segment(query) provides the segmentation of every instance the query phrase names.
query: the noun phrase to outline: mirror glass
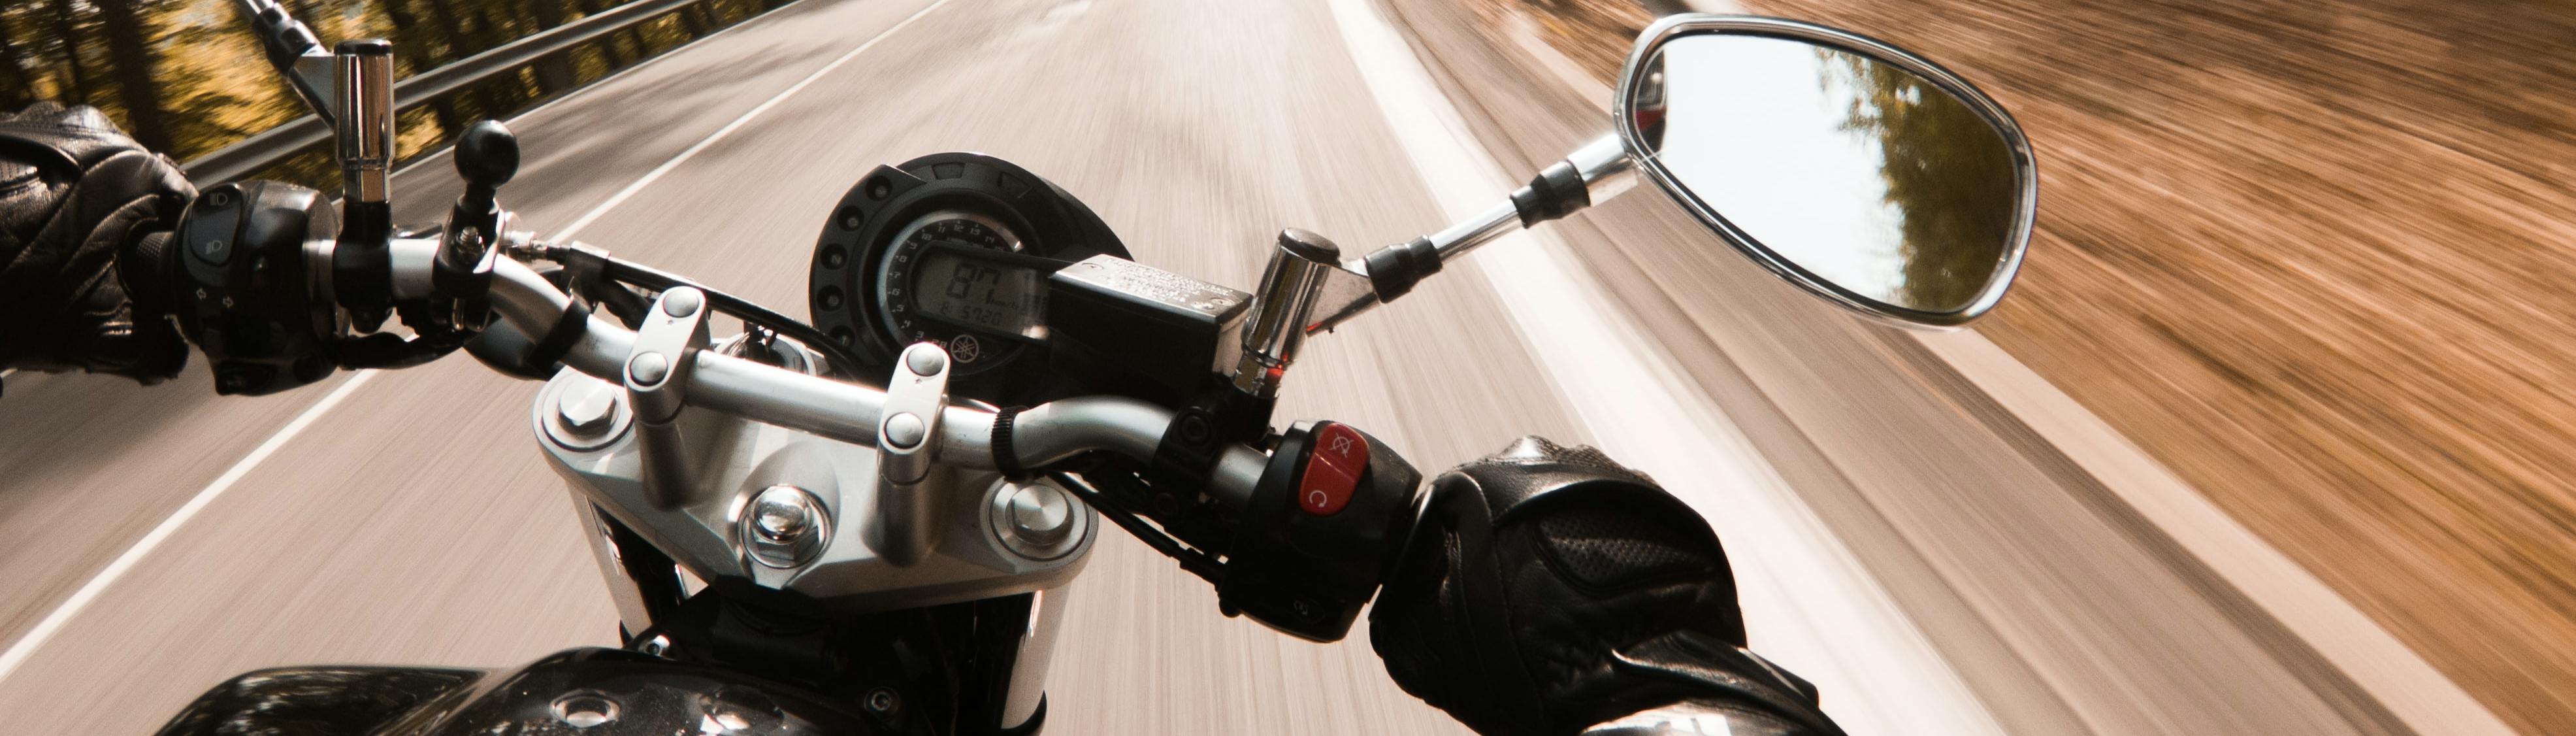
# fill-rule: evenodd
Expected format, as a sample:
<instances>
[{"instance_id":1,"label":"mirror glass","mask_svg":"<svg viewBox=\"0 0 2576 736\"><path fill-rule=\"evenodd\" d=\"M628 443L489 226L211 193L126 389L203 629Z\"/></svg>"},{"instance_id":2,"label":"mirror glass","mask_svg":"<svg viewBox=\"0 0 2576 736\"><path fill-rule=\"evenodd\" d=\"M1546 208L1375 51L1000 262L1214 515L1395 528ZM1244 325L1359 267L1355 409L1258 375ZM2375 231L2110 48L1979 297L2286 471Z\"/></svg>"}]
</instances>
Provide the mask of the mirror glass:
<instances>
[{"instance_id":1,"label":"mirror glass","mask_svg":"<svg viewBox=\"0 0 2576 736\"><path fill-rule=\"evenodd\" d=\"M2013 149L1995 125L1941 87L1902 68L1852 52L1793 39L1757 35L1710 33L1672 37L1635 68L1628 111L1643 149L1669 176L1666 185L1755 241L1744 244L1861 298L1918 312L1955 313L1973 307L1997 278L2008 278L2005 261L2016 236L2020 184Z\"/></svg>"}]
</instances>

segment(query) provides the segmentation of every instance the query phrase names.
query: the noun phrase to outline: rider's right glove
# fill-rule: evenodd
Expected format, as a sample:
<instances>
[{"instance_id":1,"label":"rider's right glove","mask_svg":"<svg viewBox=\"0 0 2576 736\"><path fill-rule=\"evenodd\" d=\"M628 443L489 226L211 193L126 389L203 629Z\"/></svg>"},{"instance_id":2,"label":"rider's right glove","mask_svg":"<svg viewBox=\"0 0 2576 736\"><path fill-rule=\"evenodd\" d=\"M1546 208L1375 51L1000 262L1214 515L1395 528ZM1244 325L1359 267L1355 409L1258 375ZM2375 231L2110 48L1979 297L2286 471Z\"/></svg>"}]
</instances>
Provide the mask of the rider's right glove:
<instances>
[{"instance_id":1,"label":"rider's right glove","mask_svg":"<svg viewBox=\"0 0 2576 736\"><path fill-rule=\"evenodd\" d=\"M148 298L143 305L128 296L146 296L154 275L129 273L130 264L151 260L134 256L153 235L173 230L195 191L175 164L135 143L95 108L36 103L15 115L0 115L0 367L113 373L151 384L175 375L187 359L187 345Z\"/></svg>"},{"instance_id":2,"label":"rider's right glove","mask_svg":"<svg viewBox=\"0 0 2576 736\"><path fill-rule=\"evenodd\" d=\"M1429 507L1371 612L1371 642L1397 684L1483 734L1698 733L1692 723L1724 722L1733 734L1841 734L1819 709L1812 686L1746 651L1742 619L1725 554L1704 518L1650 480L1588 447L1564 448L1531 436L1494 455L1453 469L1435 480Z\"/></svg>"}]
</instances>

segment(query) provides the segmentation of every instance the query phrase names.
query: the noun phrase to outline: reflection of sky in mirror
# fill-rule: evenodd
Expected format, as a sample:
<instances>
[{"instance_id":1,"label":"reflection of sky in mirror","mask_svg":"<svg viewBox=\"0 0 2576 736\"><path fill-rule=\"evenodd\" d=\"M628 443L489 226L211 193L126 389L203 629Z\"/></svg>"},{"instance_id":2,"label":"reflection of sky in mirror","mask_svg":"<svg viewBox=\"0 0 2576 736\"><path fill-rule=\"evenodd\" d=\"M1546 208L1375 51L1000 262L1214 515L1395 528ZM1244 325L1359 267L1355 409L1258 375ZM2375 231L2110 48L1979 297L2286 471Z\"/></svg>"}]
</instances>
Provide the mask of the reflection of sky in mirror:
<instances>
[{"instance_id":1,"label":"reflection of sky in mirror","mask_svg":"<svg viewBox=\"0 0 2576 736\"><path fill-rule=\"evenodd\" d=\"M1662 46L1667 123L1659 160L1702 201L1767 248L1816 275L1861 295L1897 304L1906 279L1901 211L1888 202L1888 183L1881 170L1884 158L1877 136L1846 130L1856 95L1849 65L1820 56L1814 46L1795 41L1744 35L1703 35L1677 39Z\"/></svg>"}]
</instances>

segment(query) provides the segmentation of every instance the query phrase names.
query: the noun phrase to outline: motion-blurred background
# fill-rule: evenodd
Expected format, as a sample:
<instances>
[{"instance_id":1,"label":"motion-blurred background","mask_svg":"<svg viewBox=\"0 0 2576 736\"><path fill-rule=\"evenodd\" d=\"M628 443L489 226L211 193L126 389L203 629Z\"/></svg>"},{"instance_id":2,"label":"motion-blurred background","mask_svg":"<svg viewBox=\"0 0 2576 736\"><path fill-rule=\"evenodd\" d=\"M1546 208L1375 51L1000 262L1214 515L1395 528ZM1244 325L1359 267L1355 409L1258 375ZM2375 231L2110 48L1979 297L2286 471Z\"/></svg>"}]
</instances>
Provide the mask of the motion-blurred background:
<instances>
[{"instance_id":1,"label":"motion-blurred background","mask_svg":"<svg viewBox=\"0 0 2576 736\"><path fill-rule=\"evenodd\" d=\"M821 183L939 147L980 148L1027 162L1103 210L1149 261L1240 284L1257 262L1166 248L1243 250L1278 225L1339 222L1353 239L1395 241L1442 223L1417 185L1389 205L1331 191L1369 173L1308 170L1405 159L1376 122L1375 69L1349 36L1357 12L1394 28L1508 175L1520 176L1580 142L1636 32L1657 14L1695 8L1785 16L1852 28L1938 59L2001 100L2033 139L2043 176L2038 235L2015 297L1975 330L2307 573L2516 731L2576 733L2576 394L2576 298L2558 282L2575 273L2576 10L2557 2L2454 3L2112 0L1316 0L1278 8L1135 0L961 4L887 0L705 0L406 112L403 150L432 156L461 125L562 100L558 123L530 122L530 143L563 142L556 174L600 189L562 198L559 225L843 52L884 33L892 47L854 61L846 88L708 154L739 171L673 175L671 208L725 201L767 171L817 160L853 165L811 176ZM1623 255L1587 267L1597 283L1840 537L2005 732L2281 733L2264 704L2318 701L2272 714L2326 732L2467 732L2427 726L2280 604L2119 488L2129 482L1927 337L1928 348L1845 325L1802 332L1737 325L1796 309L1745 279L1677 283L1710 249L1671 230L1604 224L1551 246ZM90 636L89 657L156 657L106 628L41 625L115 557L326 390L318 386L250 410L202 399L203 374L150 392L74 377L10 376L0 430L0 542L0 642L46 630L55 649ZM101 106L147 144L189 161L300 115L225 0L19 0L0 7L0 108L50 99ZM324 39L389 36L406 73L434 68L615 6L616 0L286 0ZM76 702L149 691L126 706L164 715L212 679L176 677L151 689L41 676L44 648L0 668L0 705L70 688ZM2078 610L2089 596L2164 595L2111 562L2064 572L2042 557L2132 546L2199 614L2105 603L2088 625L2014 610ZM1943 537L2048 537L2014 515L2044 491L2118 542L1980 543ZM769 274L731 273L792 313L813 216L780 225ZM177 481L115 498L61 492L104 466L178 455ZM1933 397L1901 408L1830 396L1852 383L1800 387L1784 376L1820 363L1886 377L1889 394ZM1429 357L1403 348L1422 334L1389 329L1351 357L1347 375L1395 383ZM1141 721L1158 732L1250 723L1261 733L1325 727L1220 697L1209 720ZM1407 451L1433 469L1498 445L1497 435L1419 428ZM2208 626L2242 635L2282 680L2239 680L2238 659L2159 654L2212 646ZM240 414L188 430L240 446L111 436L184 412ZM1264 119L1263 94L1370 121L1351 139L1314 120ZM422 388L339 411L401 424L451 394ZM1524 395L1518 430L1589 434L1578 412ZM530 387L485 380L500 396L471 434L514 432ZM2013 460L1963 454L1923 435L1952 415ZM228 598L227 618L298 599L295 570L270 569L270 595ZM1500 394L1549 392L1543 354L1487 378ZM1396 420L1414 427L1487 420L1456 402L1416 401ZM1291 664L1155 649L1250 681ZM318 150L263 174L318 183L329 163ZM2036 468L2025 475L1925 470L1938 484L1896 475L1938 463ZM204 665L206 673L281 662L248 645ZM746 243L710 239L685 256L713 269ZM204 544L212 552L299 534L275 526ZM517 495L557 494L541 471L508 476ZM1378 676L1361 647L1333 672L1353 682ZM1504 331L1455 350L1535 350ZM1196 184L1119 194L1141 172ZM319 463L347 453L287 444L275 456ZM868 144L813 157L805 142L843 136ZM2206 681L2168 694L2133 684L2191 677ZM1672 220L1643 200L1605 211ZM535 468L532 452L504 441L501 458ZM511 626L508 611L478 611L482 627ZM1080 94L1026 96L1071 78ZM1222 642L1294 649L1244 632ZM327 485L363 475L355 470L298 480ZM1406 707L1386 694L1348 709ZM1067 721L1075 734L1125 721ZM1169 606L1214 618L1204 599ZM1828 705L1873 695L1828 689ZM399 575L357 566L347 579ZM273 478L231 492L296 485Z\"/></svg>"}]
</instances>

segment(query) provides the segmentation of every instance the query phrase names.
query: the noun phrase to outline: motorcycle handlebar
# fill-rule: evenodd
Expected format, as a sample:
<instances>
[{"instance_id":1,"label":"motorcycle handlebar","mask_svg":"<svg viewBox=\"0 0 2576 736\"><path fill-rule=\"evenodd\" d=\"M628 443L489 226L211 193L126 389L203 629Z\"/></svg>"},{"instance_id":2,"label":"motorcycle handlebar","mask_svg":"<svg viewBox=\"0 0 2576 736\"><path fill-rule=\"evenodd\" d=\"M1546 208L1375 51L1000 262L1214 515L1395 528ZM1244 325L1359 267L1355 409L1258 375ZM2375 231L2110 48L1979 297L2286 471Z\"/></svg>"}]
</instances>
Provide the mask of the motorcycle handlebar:
<instances>
[{"instance_id":1,"label":"motorcycle handlebar","mask_svg":"<svg viewBox=\"0 0 2576 736\"><path fill-rule=\"evenodd\" d=\"M874 446L886 393L878 388L836 380L700 349L682 394L688 403L743 418L855 444ZM1021 411L1013 420L1010 441L1015 468L1039 468L1088 451L1110 451L1141 461L1150 461L1175 413L1145 401L1113 396L1085 396L1056 401ZM542 337L564 320L572 299L530 267L514 259L496 259L489 297L499 316L528 335ZM999 469L993 439L997 413L962 405L943 409L938 440L938 462L969 469ZM581 333L561 359L565 365L588 375L619 384L636 334L611 321L594 315L584 318ZM1244 446L1228 447L1210 478L1208 492L1222 503L1238 509L1248 502L1268 460L1268 455ZM428 278L426 274L396 273L395 282Z\"/></svg>"}]
</instances>

